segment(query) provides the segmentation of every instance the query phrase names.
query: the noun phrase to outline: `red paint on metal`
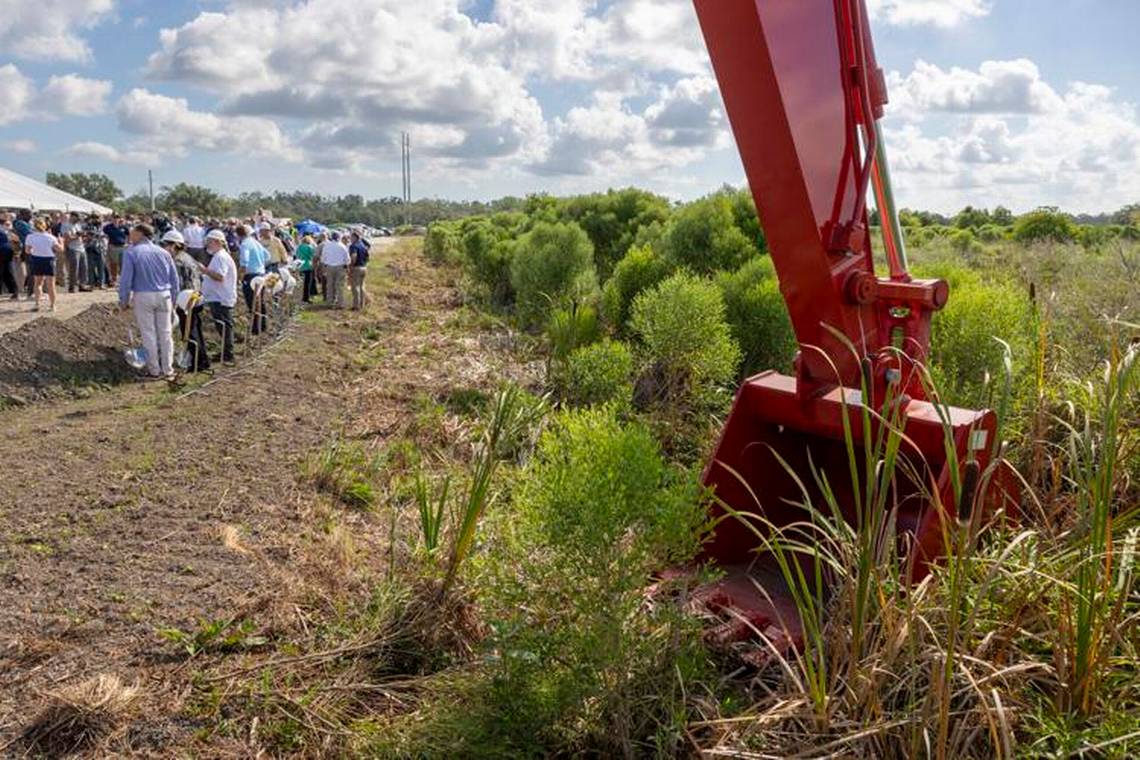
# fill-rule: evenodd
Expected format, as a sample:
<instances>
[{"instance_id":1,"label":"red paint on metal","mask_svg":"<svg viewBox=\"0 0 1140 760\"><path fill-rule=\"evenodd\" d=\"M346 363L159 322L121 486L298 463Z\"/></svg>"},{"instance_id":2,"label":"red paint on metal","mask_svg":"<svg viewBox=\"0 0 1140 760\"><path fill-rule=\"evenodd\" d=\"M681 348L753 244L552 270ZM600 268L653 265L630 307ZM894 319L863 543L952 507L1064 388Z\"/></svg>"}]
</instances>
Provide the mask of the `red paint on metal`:
<instances>
[{"instance_id":1,"label":"red paint on metal","mask_svg":"<svg viewBox=\"0 0 1140 760\"><path fill-rule=\"evenodd\" d=\"M804 488L789 474L789 467L807 487L807 503L825 508L811 471L824 473L848 520L854 520L854 497L843 434L845 399L859 450L866 431L861 430L858 387L869 387L874 410L888 397L899 399L906 440L903 453L921 481L900 473L892 497L900 540L908 542L914 577L924 574L929 563L944 555L948 521L956 520L952 475L945 448L947 431L961 463L975 457L984 469L993 450L994 414L950 408L948 424L926 400L916 365L928 357L931 314L945 305L949 294L945 281L910 279L898 241L887 235L888 278L875 273L865 201L872 184L883 207L886 167L879 164L876 124L888 95L876 62L864 0L693 0L801 350L797 357L795 378L768 372L748 380L741 388L704 481L735 511L758 514L778 526L804 519ZM762 602L744 591L748 566L757 560L758 537L734 518L720 522L704 554L732 572L712 593L723 607L739 610L726 626L737 633L771 617L787 600ZM799 625L786 627L788 641L798 641ZM770 596L787 595L777 587Z\"/></svg>"}]
</instances>

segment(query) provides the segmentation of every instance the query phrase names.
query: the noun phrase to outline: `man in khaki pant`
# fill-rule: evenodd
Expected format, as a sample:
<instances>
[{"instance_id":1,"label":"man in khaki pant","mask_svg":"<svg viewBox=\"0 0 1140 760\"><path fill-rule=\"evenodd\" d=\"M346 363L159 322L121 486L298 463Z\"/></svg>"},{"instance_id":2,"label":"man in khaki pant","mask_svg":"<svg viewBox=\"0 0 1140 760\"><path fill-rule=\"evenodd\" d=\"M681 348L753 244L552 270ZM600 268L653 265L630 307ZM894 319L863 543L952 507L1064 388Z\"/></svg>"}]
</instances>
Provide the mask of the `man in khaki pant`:
<instances>
[{"instance_id":1,"label":"man in khaki pant","mask_svg":"<svg viewBox=\"0 0 1140 760\"><path fill-rule=\"evenodd\" d=\"M365 278L369 261L369 245L355 231L351 235L351 244L349 248L351 260L349 272L349 280L352 296L352 310L361 310L366 306L367 296L365 289Z\"/></svg>"},{"instance_id":2,"label":"man in khaki pant","mask_svg":"<svg viewBox=\"0 0 1140 760\"><path fill-rule=\"evenodd\" d=\"M325 243L322 248L321 257L325 272L326 280L326 291L325 300L337 309L343 309L345 305L344 298L344 287L346 272L350 262L350 254L348 248L341 242L339 233L333 232L331 240Z\"/></svg>"}]
</instances>

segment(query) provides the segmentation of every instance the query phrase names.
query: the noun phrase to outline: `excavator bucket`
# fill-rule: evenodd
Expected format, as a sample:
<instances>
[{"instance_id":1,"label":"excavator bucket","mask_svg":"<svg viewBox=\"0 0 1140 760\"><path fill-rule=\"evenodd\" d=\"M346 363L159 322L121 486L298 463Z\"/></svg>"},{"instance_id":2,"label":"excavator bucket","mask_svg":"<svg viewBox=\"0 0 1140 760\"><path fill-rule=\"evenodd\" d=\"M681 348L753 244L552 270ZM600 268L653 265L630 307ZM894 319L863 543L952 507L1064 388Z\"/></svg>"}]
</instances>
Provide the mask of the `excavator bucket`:
<instances>
[{"instance_id":1,"label":"excavator bucket","mask_svg":"<svg viewBox=\"0 0 1140 760\"><path fill-rule=\"evenodd\" d=\"M860 483L853 482L849 448L854 450L861 478L866 436L878 437L884 414L901 434L900 460L882 518L896 531L912 579L920 577L947 551L947 528L972 514L974 504L1013 511L1015 495L1007 479L987 469L995 447L996 417L991 412L939 407L927 400L918 365L927 359L932 314L946 305L949 289L945 282L913 279L908 272L879 121L887 100L885 78L876 64L865 0L693 0L801 352L796 358L794 377L770 372L751 378L741 387L717 448L706 469L705 482L715 494L717 523L704 557L725 571L720 581L699 591L697 602L724 621L711 635L722 640L765 637L770 652L802 643L801 625L792 597L765 541L782 528L809 519L813 509L855 523ZM886 275L876 273L866 204L873 191L880 214ZM863 388L871 394L868 429L864 429Z\"/></svg>"},{"instance_id":2,"label":"excavator bucket","mask_svg":"<svg viewBox=\"0 0 1140 760\"><path fill-rule=\"evenodd\" d=\"M870 414L870 431L864 429L861 391L838 387L815 399L798 399L795 378L770 372L751 378L741 388L703 480L714 494L715 530L704 548L704 560L714 562L724 573L721 580L699 591L700 604L723 619L710 636L722 643L764 635L771 645L760 653L802 645L801 622L783 573L766 545L782 528L831 517L836 506L849 524L858 525L855 490L865 488L865 437L872 434L876 457L883 456L883 416ZM1002 468L986 473L995 434L996 415L910 400L892 421L901 442L886 504L889 514L881 515L877 523L894 530L906 573L914 582L927 575L930 565L946 555L957 526L969 522L976 507L989 515L1000 509L1016 515L1018 493Z\"/></svg>"}]
</instances>

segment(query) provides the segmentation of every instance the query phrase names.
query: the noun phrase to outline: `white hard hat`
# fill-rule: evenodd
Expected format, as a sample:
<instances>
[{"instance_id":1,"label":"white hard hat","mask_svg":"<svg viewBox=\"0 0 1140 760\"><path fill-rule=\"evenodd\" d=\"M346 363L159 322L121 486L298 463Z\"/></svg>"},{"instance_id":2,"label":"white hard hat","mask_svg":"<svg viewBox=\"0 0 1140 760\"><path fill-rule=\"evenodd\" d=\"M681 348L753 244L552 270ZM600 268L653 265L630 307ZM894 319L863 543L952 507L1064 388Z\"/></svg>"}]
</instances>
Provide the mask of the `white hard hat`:
<instances>
[{"instance_id":1,"label":"white hard hat","mask_svg":"<svg viewBox=\"0 0 1140 760\"><path fill-rule=\"evenodd\" d=\"M294 288L296 284L296 280L287 268L283 268L279 270L279 276L282 284L281 290L291 292Z\"/></svg>"},{"instance_id":2,"label":"white hard hat","mask_svg":"<svg viewBox=\"0 0 1140 760\"><path fill-rule=\"evenodd\" d=\"M184 236L176 230L169 230L161 237L161 242L166 243L170 243L185 244Z\"/></svg>"},{"instance_id":3,"label":"white hard hat","mask_svg":"<svg viewBox=\"0 0 1140 760\"><path fill-rule=\"evenodd\" d=\"M176 307L185 312L189 312L196 304L201 297L199 292L192 289L181 290L176 298Z\"/></svg>"}]
</instances>

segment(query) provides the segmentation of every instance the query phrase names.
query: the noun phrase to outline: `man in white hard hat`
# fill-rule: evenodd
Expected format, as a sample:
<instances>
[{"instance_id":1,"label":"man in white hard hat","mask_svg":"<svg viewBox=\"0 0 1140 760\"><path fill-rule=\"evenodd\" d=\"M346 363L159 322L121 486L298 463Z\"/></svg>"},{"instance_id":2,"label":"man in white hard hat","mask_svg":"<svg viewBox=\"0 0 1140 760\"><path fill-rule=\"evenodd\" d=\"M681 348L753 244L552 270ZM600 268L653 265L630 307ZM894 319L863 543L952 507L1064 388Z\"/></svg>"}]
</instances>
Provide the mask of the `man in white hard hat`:
<instances>
[{"instance_id":1,"label":"man in white hard hat","mask_svg":"<svg viewBox=\"0 0 1140 760\"><path fill-rule=\"evenodd\" d=\"M169 253L174 263L179 276L180 284L180 290L189 290L198 291L201 287L201 277L199 271L200 264L187 252L183 234L174 229L165 232L160 241L161 246Z\"/></svg>"},{"instance_id":2,"label":"man in white hard hat","mask_svg":"<svg viewBox=\"0 0 1140 760\"><path fill-rule=\"evenodd\" d=\"M222 340L222 351L215 359L227 364L232 364L234 360L233 347L234 321L233 312L237 299L237 268L228 250L226 236L223 231L215 229L206 234L204 239L207 253L211 256L209 266L201 265L202 283L201 290L204 302L210 310L212 318Z\"/></svg>"}]
</instances>

